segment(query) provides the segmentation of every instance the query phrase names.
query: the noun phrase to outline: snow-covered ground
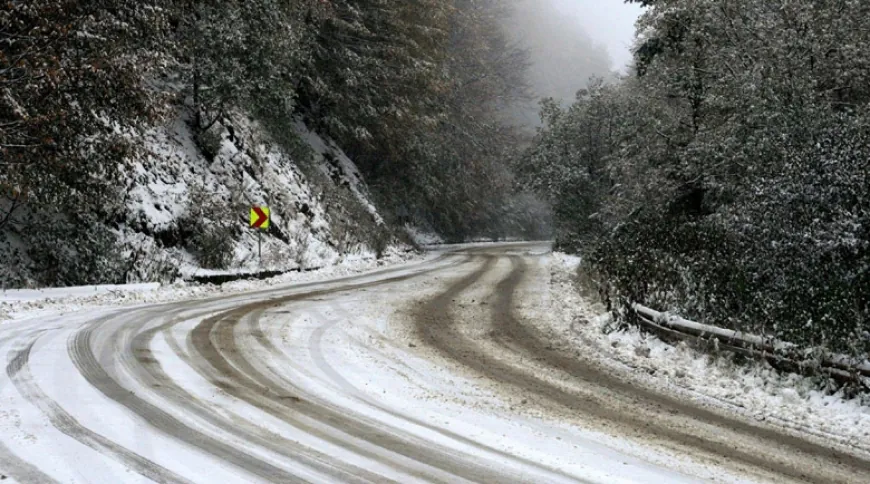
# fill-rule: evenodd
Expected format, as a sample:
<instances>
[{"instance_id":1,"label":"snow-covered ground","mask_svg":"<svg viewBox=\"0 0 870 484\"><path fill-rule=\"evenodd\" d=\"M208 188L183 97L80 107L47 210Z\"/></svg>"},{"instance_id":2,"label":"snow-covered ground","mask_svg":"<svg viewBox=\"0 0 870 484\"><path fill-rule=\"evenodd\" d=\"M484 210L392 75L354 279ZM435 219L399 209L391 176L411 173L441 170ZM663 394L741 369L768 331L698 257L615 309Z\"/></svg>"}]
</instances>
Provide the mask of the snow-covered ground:
<instances>
[{"instance_id":1,"label":"snow-covered ground","mask_svg":"<svg viewBox=\"0 0 870 484\"><path fill-rule=\"evenodd\" d=\"M850 482L868 476L862 464L830 464L845 455L799 446L731 420L705 420L704 414L680 415L679 407L647 402L634 384L721 405L702 393L718 385L677 386L674 381L719 376L703 356L689 353L674 361L664 346L635 334L603 335L595 310L577 296L571 280L577 259L548 255L547 244L470 244L446 247L421 257L394 252L386 261L356 260L311 273L292 273L267 281L241 281L220 286L181 286L98 289L76 288L44 298L32 293L11 293L0 303L7 316L0 324L0 355L7 364L0 376L0 474L18 482L323 482L746 482L752 480L790 482L806 471L815 481ZM572 344L633 384L614 386L611 374L550 360L554 350ZM538 334L525 332L538 325L556 336L539 346L524 346Z\"/></svg>"},{"instance_id":2,"label":"snow-covered ground","mask_svg":"<svg viewBox=\"0 0 870 484\"><path fill-rule=\"evenodd\" d=\"M140 292L149 292L157 290L161 287L161 283L143 283L139 284L82 286L62 288L20 289L0 290L0 303L5 302L15 302L45 300L54 300L87 297L98 295Z\"/></svg>"},{"instance_id":3,"label":"snow-covered ground","mask_svg":"<svg viewBox=\"0 0 870 484\"><path fill-rule=\"evenodd\" d=\"M298 140L298 146L276 143L264 127L242 112L232 112L202 135L196 135L186 111L180 108L165 124L125 134L138 149L122 168L117 184L125 194L122 200L108 200L125 208L111 224L93 224L88 229L117 239L93 250L108 268L117 266L117 274L94 276L113 281L142 282L173 280L178 275L185 277L206 274L331 266L345 257L368 257L390 237L359 170L335 143L308 129L300 120L288 128ZM16 232L16 224L7 224L0 234L0 287L41 287L43 271L32 257L31 247L39 244L39 233L32 233L26 238ZM268 206L271 210L271 230L261 231L248 228L248 215L252 206ZM28 218L26 205L15 213L16 218ZM225 253L219 262L204 260ZM59 257L73 257L58 249ZM226 267L218 271L205 268ZM64 262L75 266L75 260Z\"/></svg>"},{"instance_id":4,"label":"snow-covered ground","mask_svg":"<svg viewBox=\"0 0 870 484\"><path fill-rule=\"evenodd\" d=\"M373 256L346 257L334 265L308 272L290 272L276 277L263 280L242 280L219 285L209 285L191 284L181 281L171 284L148 283L142 284L87 286L64 288L52 288L28 290L12 290L0 291L0 326L15 321L68 313L101 307L131 306L145 304L192 300L224 295L229 295L303 283L339 278L394 265L419 261L434 257L436 253L420 254L391 247L380 261Z\"/></svg>"},{"instance_id":5,"label":"snow-covered ground","mask_svg":"<svg viewBox=\"0 0 870 484\"><path fill-rule=\"evenodd\" d=\"M362 229L369 225L382 225L383 221L372 201L364 180L354 164L335 143L316 134L299 121L293 125L302 147L310 153L289 154L270 139L260 125L240 112L212 128L218 141L218 149L213 159L208 159L196 144L194 133L182 114L171 124L153 129L145 138L149 157L133 166L129 182L128 213L128 229L150 233L173 230L193 217L229 228L242 226L243 235L235 241L233 266L236 270L285 269L300 266L322 266L332 264L343 255L336 248L350 240L344 251L359 250L360 233L340 233L338 225L354 225ZM271 222L283 232L289 240L283 240L271 233L257 234L245 226L250 206L268 206L271 210ZM204 272L188 251L175 250L170 253L178 261L184 275ZM211 201L206 207L197 206L196 191ZM351 197L331 197L328 203L325 193L339 193L349 190ZM262 240L263 261L258 260L258 235ZM366 215L354 214L351 204L358 204ZM305 165L315 168L306 172ZM352 220L339 220L343 216Z\"/></svg>"},{"instance_id":6,"label":"snow-covered ground","mask_svg":"<svg viewBox=\"0 0 870 484\"><path fill-rule=\"evenodd\" d=\"M811 434L855 448L870 452L870 401L865 396L846 400L842 394L826 394L818 390L818 382L795 374L782 374L762 363L739 365L726 357L714 357L696 350L685 344L670 345L633 327L625 331L605 332L611 317L600 306L582 298L575 281L580 258L555 252L550 261L553 318L538 319L577 348L589 348L595 354L601 355L611 368L631 378L639 385L648 385L666 393L678 393L706 405L717 406L761 421Z\"/></svg>"},{"instance_id":7,"label":"snow-covered ground","mask_svg":"<svg viewBox=\"0 0 870 484\"><path fill-rule=\"evenodd\" d=\"M525 400L510 400L476 376L461 372L420 351L406 327L406 315L393 309L403 307L408 299L417 299L434 289L428 282L420 280L406 285L399 291L387 288L374 294L383 303L375 307L355 298L329 298L319 303L306 305L283 336L284 341L308 341L307 348L288 347L294 356L294 380L303 379L318 396L372 419L400 427L435 445L443 445L459 453L525 476L529 482L556 482L571 481L603 483L654 482L749 482L738 476L654 449L626 438L586 429L575 424L521 411ZM469 294L463 301L477 296Z\"/></svg>"}]
</instances>

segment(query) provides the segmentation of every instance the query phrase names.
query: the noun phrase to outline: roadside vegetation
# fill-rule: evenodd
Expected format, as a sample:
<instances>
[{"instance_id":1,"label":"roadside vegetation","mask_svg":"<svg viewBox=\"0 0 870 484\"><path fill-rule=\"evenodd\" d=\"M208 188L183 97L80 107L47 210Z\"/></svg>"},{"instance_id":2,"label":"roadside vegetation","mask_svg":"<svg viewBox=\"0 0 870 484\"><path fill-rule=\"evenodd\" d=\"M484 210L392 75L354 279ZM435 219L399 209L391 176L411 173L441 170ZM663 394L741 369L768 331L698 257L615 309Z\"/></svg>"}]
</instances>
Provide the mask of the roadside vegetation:
<instances>
[{"instance_id":1,"label":"roadside vegetation","mask_svg":"<svg viewBox=\"0 0 870 484\"><path fill-rule=\"evenodd\" d=\"M507 105L529 99L526 82L527 55L509 40L501 25L509 13L502 1L442 0L387 1L253 0L248 2L183 0L106 1L37 0L5 3L0 11L0 246L10 259L33 259L46 267L31 267L43 285L124 280L118 261L107 260L106 255L122 251L110 228L122 226L127 214L125 186L119 182L143 156L143 132L173 120L181 110L203 156L214 160L226 136L246 155L251 152L233 135L240 112L254 120L287 153L299 153L293 126L301 118L309 128L336 141L363 172L388 223L395 227L410 223L441 233L448 240L515 234L543 237L536 212L545 210L521 189L508 168L523 138L503 113ZM198 252L215 248L196 241L219 241L214 228L203 223L199 234L193 226L180 246L200 245ZM206 266L224 266L228 247L224 247Z\"/></svg>"},{"instance_id":2,"label":"roadside vegetation","mask_svg":"<svg viewBox=\"0 0 870 484\"><path fill-rule=\"evenodd\" d=\"M771 336L807 348L821 348L865 359L870 351L870 55L863 46L870 45L870 4L852 1L680 0L644 0L647 10L639 22L633 70L617 82L593 82L569 108L545 101L542 115L545 125L521 164L524 177L554 205L557 247L584 255L585 270L594 275L612 309L626 315L632 301L721 327Z\"/></svg>"}]
</instances>

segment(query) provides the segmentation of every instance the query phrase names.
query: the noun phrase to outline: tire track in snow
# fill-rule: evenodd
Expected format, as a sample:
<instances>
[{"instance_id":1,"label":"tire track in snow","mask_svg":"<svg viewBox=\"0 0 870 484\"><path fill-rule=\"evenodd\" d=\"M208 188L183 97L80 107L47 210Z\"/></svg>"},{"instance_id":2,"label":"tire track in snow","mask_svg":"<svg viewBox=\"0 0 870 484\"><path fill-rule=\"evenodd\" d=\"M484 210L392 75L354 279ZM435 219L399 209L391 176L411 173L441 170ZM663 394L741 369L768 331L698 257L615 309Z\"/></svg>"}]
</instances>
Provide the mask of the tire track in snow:
<instances>
[{"instance_id":1,"label":"tire track in snow","mask_svg":"<svg viewBox=\"0 0 870 484\"><path fill-rule=\"evenodd\" d=\"M669 412L721 428L737 434L748 435L762 443L757 449L741 450L726 440L717 445L705 441L701 444L692 436L691 445L717 455L729 455L722 452L722 445L730 449L740 460L793 478L810 480L821 483L833 482L842 478L854 478L860 474L862 482L870 482L870 463L865 459L779 432L771 428L754 425L679 401L673 397L629 384L581 360L550 350L546 337L529 325L521 323L520 318L516 316L514 299L528 269L528 265L523 258L510 257L515 271L496 288L499 300L495 307L499 313L493 317L496 324L495 333L503 344L518 348L550 366L567 372L573 377L605 388L620 395L627 400L638 400L656 405L660 413ZM778 463L775 454L758 455L771 448L780 448L779 452L793 454L800 457L799 466ZM803 459L815 460L815 465L807 466ZM846 473L837 475L836 468Z\"/></svg>"},{"instance_id":2,"label":"tire track in snow","mask_svg":"<svg viewBox=\"0 0 870 484\"><path fill-rule=\"evenodd\" d=\"M7 365L6 370L7 375L21 395L36 406L49 420L54 427L66 435L97 451L118 461L141 475L159 483L171 483L186 484L190 481L159 465L113 442L101 435L83 426L56 402L43 393L33 379L29 367L30 354L38 338L30 342L26 347L15 353Z\"/></svg>"},{"instance_id":3,"label":"tire track in snow","mask_svg":"<svg viewBox=\"0 0 870 484\"><path fill-rule=\"evenodd\" d=\"M299 442L287 439L279 434L254 424L248 419L237 415L228 420L214 412L206 403L197 403L197 398L176 384L154 364L145 370L164 383L161 391L190 412L201 417L240 438L297 461L311 468L340 479L344 482L368 482L380 477L360 467L336 461L328 455L313 449ZM217 388L231 396L249 405L274 417L278 416L292 427L309 435L316 435L316 429L304 420L295 418L287 408L276 408L275 402L262 396L271 393L278 399L291 398L268 389L261 387L255 390L241 382L238 375L224 373L225 368L221 367L215 368L213 359L205 358L202 362L191 359L175 341L167 327L159 327L170 346L177 355L188 362L197 372ZM143 339L135 341L136 348L148 344L154 336L153 331L139 336ZM137 349L138 358L142 358L143 352Z\"/></svg>"},{"instance_id":4,"label":"tire track in snow","mask_svg":"<svg viewBox=\"0 0 870 484\"><path fill-rule=\"evenodd\" d=\"M369 397L362 392L345 378L331 365L327 361L323 354L323 339L327 331L343 321L339 320L328 322L329 318L319 314L315 314L322 323L310 336L308 346L310 355L315 364L326 376L356 400L368 406L407 423L455 442L474 448L480 452L504 461L512 461L528 468L535 469L542 474L549 474L553 479L570 480L577 482L582 482L559 471L544 467L540 464L518 456L501 451L440 427L435 426L406 414L401 414ZM526 482L535 482L530 476L522 476L514 475L512 479L519 479ZM353 315L345 312L345 316L348 321L352 321ZM272 346L270 350L277 351L286 359L288 357Z\"/></svg>"},{"instance_id":5,"label":"tire track in snow","mask_svg":"<svg viewBox=\"0 0 870 484\"><path fill-rule=\"evenodd\" d=\"M668 405L667 398L657 398L658 414L649 414L647 406L637 403L650 396L650 392L641 391L579 361L554 360L544 341L537 341L514 317L515 293L525 277L525 264L520 258L512 257L512 271L491 291L496 303L491 307L495 338L508 351L525 347L526 355L560 369L586 376L582 381L607 391L620 390L629 403L635 402L635 412L610 408L605 397L566 390L535 376L531 368L520 368L484 351L480 344L463 335L457 327L460 323L455 314L455 299L473 285L480 278L469 276L457 282L446 291L430 299L414 311L416 331L420 339L446 357L501 384L514 389L512 393L533 393L572 411L593 417L603 422L614 422L633 431L658 439L663 438L683 448L701 452L715 459L724 457L727 461L740 462L769 474L821 483L838 482L868 482L867 463L859 458L769 430L758 429L761 439L755 434L756 428L741 421L729 419L689 405ZM728 441L712 440L696 435L691 431L659 423L656 418L666 418L667 410L685 411L702 425L708 417L724 431L738 433L742 437L761 442L754 449L740 449ZM783 452L778 455L765 451L771 445L780 449L797 450L806 461L787 463ZM822 469L819 464L830 466Z\"/></svg>"},{"instance_id":6,"label":"tire track in snow","mask_svg":"<svg viewBox=\"0 0 870 484\"><path fill-rule=\"evenodd\" d=\"M162 409L137 396L113 379L99 361L91 346L92 339L108 327L110 331L118 328L111 328L114 315L88 323L69 340L68 351L75 366L90 384L110 399L132 411L157 430L191 446L204 451L226 462L267 480L285 482L300 482L306 479L274 466L189 426ZM153 319L158 319L170 313L198 307L208 307L213 304L219 304L226 299L217 297L193 302L164 304L140 310L130 319L127 313L121 326L143 326ZM329 281L330 285L380 276L408 269L386 269L381 271ZM446 252L428 263L435 264L435 268L416 269L401 277L408 277L421 273L436 270L439 263L454 256ZM244 298L273 296L276 290L264 290L243 294ZM289 291L324 285L323 281L289 287ZM218 422L212 418L211 422L216 423L225 430L233 427L232 423ZM341 473L351 483L354 479L354 475ZM111 346L105 346L110 357L119 357L112 354ZM367 476L365 471L357 469L358 475ZM345 285L328 291L345 290ZM215 313L213 309L201 314ZM124 355L125 349L120 349L120 356ZM242 434L243 438L251 436Z\"/></svg>"},{"instance_id":7,"label":"tire track in snow","mask_svg":"<svg viewBox=\"0 0 870 484\"><path fill-rule=\"evenodd\" d=\"M55 484L58 482L28 462L18 457L7 447L0 442L0 475L4 476L3 479L10 477L21 483L36 484Z\"/></svg>"},{"instance_id":8,"label":"tire track in snow","mask_svg":"<svg viewBox=\"0 0 870 484\"><path fill-rule=\"evenodd\" d=\"M150 345L156 334L162 333L173 352L185 359L186 355L174 338L170 331L172 325L204 315L200 313L196 315L189 315L166 324L149 329L136 335L123 353L136 362L128 365L128 369L143 385L157 386L161 396L172 402L187 413L200 419L241 441L258 446L322 474L342 479L346 482L359 482L359 477L367 475L364 470L353 466L340 466L331 461L328 456L296 441L284 437L239 415L226 415L223 410L232 411L228 409L218 408L203 401L179 385L165 372L157 359L152 356ZM220 388L226 391L226 385L212 377L210 381ZM208 371L199 369L200 373L208 378ZM187 363L198 366L197 361ZM213 310L205 314L213 314Z\"/></svg>"},{"instance_id":9,"label":"tire track in snow","mask_svg":"<svg viewBox=\"0 0 870 484\"><path fill-rule=\"evenodd\" d=\"M136 396L110 376L93 351L91 344L95 336L105 336L104 331L114 331L107 336L110 344L118 328L131 327L140 329L150 321L166 317L166 315L194 309L213 307L198 314L213 314L215 305L227 305L227 298L216 297L198 301L162 304L139 310L132 315L122 311L87 324L69 340L68 351L75 366L91 385L112 400L136 414L157 430L190 446L204 451L237 467L267 480L285 482L302 482L306 479L277 467L189 426L162 409ZM326 284L332 285L381 276L408 269L391 269L356 276L352 276L331 281L308 283L289 287L288 290L295 291ZM438 264L455 256L450 253L445 253L426 264L435 266L412 270L406 277L439 269ZM234 422L215 420L216 414L206 407L206 411L198 414L224 430L235 430ZM103 356L110 358L130 358L129 348L117 348L111 344L104 346ZM228 300L237 301L267 298L276 294L274 289L247 293ZM354 482L354 475L341 471L342 476L349 482ZM119 326L115 320L124 315L123 323ZM236 432L235 435L245 438L252 435ZM328 291L346 290L345 285ZM365 471L357 469L359 475L367 476ZM275 449L274 440L266 448ZM146 355L136 361L146 360L151 362ZM299 458L300 453L291 453L292 457ZM282 455L288 455L287 449L283 449Z\"/></svg>"},{"instance_id":10,"label":"tire track in snow","mask_svg":"<svg viewBox=\"0 0 870 484\"><path fill-rule=\"evenodd\" d=\"M412 274L366 284L342 287L334 290L320 291L241 308L203 321L192 333L192 345L214 367L235 384L241 383L250 393L233 394L242 399L255 395L254 399L248 401L279 418L288 419L288 412L274 409L273 405L264 405L263 398L273 404L318 420L357 439L377 446L403 458L398 461L394 459L385 461L400 470L432 482L455 482L458 478L492 482L499 470L470 461L460 453L425 441L394 428L385 428L382 424L343 408L339 408L308 393L303 389L277 375L266 376L245 359L243 349L237 344L234 328L244 318L248 316L255 320L267 309L303 299L316 297L338 292L347 292L390 283L397 283L424 274ZM348 440L335 442L368 457L385 459ZM401 463L421 463L442 471L422 473ZM255 339L268 350L277 351L260 331L254 333ZM273 388L282 388L296 398L275 394ZM494 480L502 482L516 479L516 476L506 475ZM329 438L322 430L309 429L322 437Z\"/></svg>"},{"instance_id":11,"label":"tire track in snow","mask_svg":"<svg viewBox=\"0 0 870 484\"><path fill-rule=\"evenodd\" d=\"M67 350L74 366L90 385L109 399L130 411L156 430L194 448L199 449L250 473L269 480L284 482L303 481L300 477L270 464L189 425L153 403L136 395L124 380L129 376L117 371L125 367L129 372L140 377L145 373L138 366L146 366L156 362L145 347L137 347L131 343L154 321L165 320L168 315L187 312L189 317L212 314L224 308L247 301L278 296L282 301L281 290L270 289L245 294L239 297L222 298L218 297L198 301L155 305L131 311L118 311L82 325L68 341ZM30 401L35 400L54 426L61 431L102 454L157 482L187 482L178 476L84 426L58 404L47 398L34 382L28 366L35 338L25 349L14 353L7 366L12 385ZM334 287L326 292L351 290L372 284L401 281L463 262L467 256L446 253L415 269L390 269L324 282L318 282L288 287L292 293L311 286L329 285ZM311 460L304 463L311 467L331 470L327 474L347 482L362 480L385 482L384 478L320 454L321 466L313 465ZM236 432L236 436L282 455L300 459L300 453L281 446L293 442L274 438L275 434L269 434L270 440L258 439L252 433ZM215 420L218 414L206 404L199 406L201 418L208 419L223 431L234 428L239 419ZM18 462L12 453L0 460L9 468L17 461L17 475L34 475L23 460ZM32 335L22 336L20 329L2 332L3 343L27 341ZM144 385L147 392L166 399L165 391ZM360 284L352 284L355 280L372 279L377 277L382 279ZM404 272L402 276L383 278L394 272ZM194 315L191 311L196 308L209 308ZM61 327L38 329L37 334ZM171 380L164 373L164 383ZM297 299L303 296L290 296Z\"/></svg>"},{"instance_id":12,"label":"tire track in snow","mask_svg":"<svg viewBox=\"0 0 870 484\"><path fill-rule=\"evenodd\" d=\"M78 370L92 386L109 398L122 405L141 417L154 428L192 447L201 449L220 459L266 480L285 482L302 482L304 479L292 473L266 462L251 454L190 427L166 411L139 397L110 377L106 370L97 360L90 343L92 333L99 328L98 324L90 324L73 335L68 344L68 350Z\"/></svg>"}]
</instances>

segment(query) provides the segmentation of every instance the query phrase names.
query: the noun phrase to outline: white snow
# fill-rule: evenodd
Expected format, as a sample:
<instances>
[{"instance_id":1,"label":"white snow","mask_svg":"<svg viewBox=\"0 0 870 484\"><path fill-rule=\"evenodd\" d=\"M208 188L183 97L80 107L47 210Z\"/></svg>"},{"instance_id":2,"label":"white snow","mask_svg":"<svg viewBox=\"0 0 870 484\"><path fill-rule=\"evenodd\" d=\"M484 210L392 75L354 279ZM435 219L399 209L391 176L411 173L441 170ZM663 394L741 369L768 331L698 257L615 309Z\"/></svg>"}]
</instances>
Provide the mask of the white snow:
<instances>
[{"instance_id":1,"label":"white snow","mask_svg":"<svg viewBox=\"0 0 870 484\"><path fill-rule=\"evenodd\" d=\"M681 394L702 404L714 406L854 448L870 453L870 401L859 398L845 399L841 394L827 395L817 389L816 381L794 374L781 374L763 363L739 365L726 358L716 357L697 351L682 343L675 346L664 342L635 328L607 333L611 317L602 308L583 298L574 282L578 259L556 252L550 259L552 303L556 318L547 318L553 329L577 347L590 347L615 371L621 372L641 385L649 385L664 392Z\"/></svg>"},{"instance_id":2,"label":"white snow","mask_svg":"<svg viewBox=\"0 0 870 484\"><path fill-rule=\"evenodd\" d=\"M457 373L409 349L401 332L396 332L390 308L400 307L415 287L409 283L399 292L393 288L373 289L368 298L379 301L378 305L360 303L358 298L330 298L294 311L295 319L285 326L288 332L270 335L273 341L309 342L302 346L288 346L283 352L293 355L291 366L285 361L278 363L283 375L319 397L353 413L421 438L432 444L512 472L529 474L533 482L564 482L566 478L599 483L647 482L696 482L692 475L729 482L741 482L735 478L660 454L625 440L554 421L530 418L513 412L501 397L489 391L474 379ZM263 324L264 328L282 328L280 324Z\"/></svg>"},{"instance_id":3,"label":"white snow","mask_svg":"<svg viewBox=\"0 0 870 484\"><path fill-rule=\"evenodd\" d=\"M358 255L344 258L335 265L308 272L291 272L266 280L241 280L219 285L208 285L188 284L182 281L167 285L155 283L120 285L91 286L34 290L9 290L0 292L0 325L13 321L68 313L102 307L125 306L206 298L215 295L229 295L301 283L337 278L368 271L378 268L432 258L434 254L418 254L391 247L380 261L372 255Z\"/></svg>"},{"instance_id":4,"label":"white snow","mask_svg":"<svg viewBox=\"0 0 870 484\"><path fill-rule=\"evenodd\" d=\"M0 303L18 301L30 301L55 299L65 299L79 297L86 297L108 293L116 294L120 293L143 292L149 292L157 290L161 287L161 283L140 283L140 284L83 286L60 288L5 290L0 291Z\"/></svg>"},{"instance_id":5,"label":"white snow","mask_svg":"<svg viewBox=\"0 0 870 484\"><path fill-rule=\"evenodd\" d=\"M444 244L444 240L438 235L432 232L425 231L410 225L406 225L405 230L414 241L414 242L420 246L432 246Z\"/></svg>"}]
</instances>

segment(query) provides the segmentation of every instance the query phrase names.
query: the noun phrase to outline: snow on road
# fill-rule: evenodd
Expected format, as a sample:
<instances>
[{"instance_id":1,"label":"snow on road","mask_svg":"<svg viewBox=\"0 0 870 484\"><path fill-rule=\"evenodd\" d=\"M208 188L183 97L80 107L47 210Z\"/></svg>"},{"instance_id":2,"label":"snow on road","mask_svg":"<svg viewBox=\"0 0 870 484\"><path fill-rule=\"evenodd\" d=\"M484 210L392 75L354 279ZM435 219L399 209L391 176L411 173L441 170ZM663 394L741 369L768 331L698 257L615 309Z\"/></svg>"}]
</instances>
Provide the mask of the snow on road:
<instances>
[{"instance_id":1,"label":"snow on road","mask_svg":"<svg viewBox=\"0 0 870 484\"><path fill-rule=\"evenodd\" d=\"M675 469L683 468L695 475L736 482L740 479L725 479L723 474L653 452L625 441L558 422L518 415L503 398L474 379L452 371L416 352L417 348L402 331L402 315L395 312L404 302L426 290L425 283L418 282L396 291L392 288L379 289L374 296L384 304L373 306L361 299L331 298L307 306L288 327L285 340L309 342L301 347L289 348L297 365L314 373L308 377L321 398L337 401L344 407L418 435L427 441L453 448L457 452L520 473L525 469L517 458L544 468L528 476L532 482L696 482L693 478Z\"/></svg>"},{"instance_id":2,"label":"snow on road","mask_svg":"<svg viewBox=\"0 0 870 484\"><path fill-rule=\"evenodd\" d=\"M6 321L19 320L63 314L101 307L129 306L154 303L192 300L288 286L304 283L340 278L392 265L425 260L436 256L437 252L421 255L400 251L391 247L380 261L372 257L348 256L339 263L315 271L293 272L265 280L241 280L220 285L206 285L190 284L180 281L174 284L145 283L141 284L85 286L58 288L28 289L12 289L0 291L0 329Z\"/></svg>"},{"instance_id":3,"label":"snow on road","mask_svg":"<svg viewBox=\"0 0 870 484\"><path fill-rule=\"evenodd\" d=\"M158 283L144 283L140 284L118 285L83 286L67 288L19 289L0 290L0 302L14 302L44 300L57 300L77 297L80 298L98 295L143 292L150 292L159 289L161 285Z\"/></svg>"},{"instance_id":4,"label":"snow on road","mask_svg":"<svg viewBox=\"0 0 870 484\"><path fill-rule=\"evenodd\" d=\"M534 327L565 315L553 313L551 281L544 276L550 260L545 245L507 244L445 248L422 259L351 276L365 264L268 281L242 282L219 288L183 287L68 297L59 301L8 300L3 303L15 320L0 323L0 350L6 369L0 375L0 475L14 482L660 482L795 480L860 482L868 473L866 462L787 440L735 421L705 422L705 414L676 416L666 400L650 407L642 394L591 367L577 367L534 345Z\"/></svg>"}]
</instances>

